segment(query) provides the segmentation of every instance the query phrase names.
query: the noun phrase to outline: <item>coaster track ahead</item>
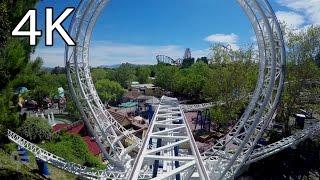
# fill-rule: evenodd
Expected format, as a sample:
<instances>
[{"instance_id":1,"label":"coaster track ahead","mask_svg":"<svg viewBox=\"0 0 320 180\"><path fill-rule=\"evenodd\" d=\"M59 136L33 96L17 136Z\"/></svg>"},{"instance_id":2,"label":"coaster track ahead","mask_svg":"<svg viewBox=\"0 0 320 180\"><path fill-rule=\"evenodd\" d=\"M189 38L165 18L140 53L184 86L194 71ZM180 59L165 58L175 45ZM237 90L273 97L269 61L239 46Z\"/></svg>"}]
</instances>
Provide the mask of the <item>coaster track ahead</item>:
<instances>
[{"instance_id":1,"label":"coaster track ahead","mask_svg":"<svg viewBox=\"0 0 320 180\"><path fill-rule=\"evenodd\" d=\"M196 170L197 171L201 179L209 179L207 172L201 159L201 157L191 131L189 127L183 111L177 99L163 96L158 106L148 130L144 143L135 161L129 179L137 179L142 170L148 169L152 170L153 177L157 177L157 173L161 173L160 177L163 179L172 179L173 177L185 179L190 179ZM160 161L162 164L162 168L160 168ZM152 143L153 139L157 142ZM152 165L152 169L148 168Z\"/></svg>"}]
</instances>

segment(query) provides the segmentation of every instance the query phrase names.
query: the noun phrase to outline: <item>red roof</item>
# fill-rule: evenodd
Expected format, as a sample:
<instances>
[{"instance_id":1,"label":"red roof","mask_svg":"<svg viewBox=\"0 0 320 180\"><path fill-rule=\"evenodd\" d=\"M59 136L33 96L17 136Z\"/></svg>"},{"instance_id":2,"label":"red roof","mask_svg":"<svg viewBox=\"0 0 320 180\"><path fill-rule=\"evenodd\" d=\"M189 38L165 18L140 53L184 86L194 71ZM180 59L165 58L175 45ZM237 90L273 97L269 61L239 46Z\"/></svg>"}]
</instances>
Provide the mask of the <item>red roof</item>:
<instances>
[{"instance_id":1,"label":"red roof","mask_svg":"<svg viewBox=\"0 0 320 180\"><path fill-rule=\"evenodd\" d=\"M53 131L53 132L57 132L61 130L62 129L66 128L66 127L70 125L67 124L57 124L52 127Z\"/></svg>"},{"instance_id":2,"label":"red roof","mask_svg":"<svg viewBox=\"0 0 320 180\"><path fill-rule=\"evenodd\" d=\"M80 122L82 123L77 124L75 123L71 125L65 124L57 124L52 127L54 132L57 132L63 129L66 129L68 134L80 134L81 131L85 129L84 123ZM95 156L100 154L100 149L97 143L89 136L86 136L82 137L82 138L85 143L86 143L89 150Z\"/></svg>"},{"instance_id":3,"label":"red roof","mask_svg":"<svg viewBox=\"0 0 320 180\"><path fill-rule=\"evenodd\" d=\"M100 150L98 144L94 141L96 140L94 140L89 136L85 136L81 138L86 142L86 143L89 150L92 154L96 156L96 155L100 154Z\"/></svg>"},{"instance_id":4,"label":"red roof","mask_svg":"<svg viewBox=\"0 0 320 180\"><path fill-rule=\"evenodd\" d=\"M66 130L69 132L67 133L74 134L80 134L80 133L84 128L84 124L82 123L80 124L79 124L75 126L70 129Z\"/></svg>"},{"instance_id":5,"label":"red roof","mask_svg":"<svg viewBox=\"0 0 320 180\"><path fill-rule=\"evenodd\" d=\"M84 130L84 126L85 127L83 122L77 121L79 122L76 122L72 124L57 124L52 127L54 133L58 132L62 130L66 130L69 134L80 134L81 131Z\"/></svg>"}]
</instances>

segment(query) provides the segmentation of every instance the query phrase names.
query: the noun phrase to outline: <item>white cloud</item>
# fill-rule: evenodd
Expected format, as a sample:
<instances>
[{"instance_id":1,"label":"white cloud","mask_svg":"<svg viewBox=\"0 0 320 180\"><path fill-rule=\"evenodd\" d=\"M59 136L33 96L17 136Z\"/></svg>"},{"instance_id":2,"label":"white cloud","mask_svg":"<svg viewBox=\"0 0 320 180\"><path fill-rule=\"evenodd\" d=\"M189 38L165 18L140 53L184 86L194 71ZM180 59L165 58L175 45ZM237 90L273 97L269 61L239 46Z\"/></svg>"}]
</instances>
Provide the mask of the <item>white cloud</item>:
<instances>
[{"instance_id":1,"label":"white cloud","mask_svg":"<svg viewBox=\"0 0 320 180\"><path fill-rule=\"evenodd\" d=\"M35 52L36 53L32 54L31 59L35 59L36 57L40 57L42 58L44 62L44 66L48 67L63 66L64 66L64 51L65 49L61 47L38 47Z\"/></svg>"},{"instance_id":2,"label":"white cloud","mask_svg":"<svg viewBox=\"0 0 320 180\"><path fill-rule=\"evenodd\" d=\"M288 8L299 13L299 14L304 15L304 16L307 21L306 23L309 24L320 24L320 0L277 0L277 1L279 4Z\"/></svg>"},{"instance_id":3,"label":"white cloud","mask_svg":"<svg viewBox=\"0 0 320 180\"><path fill-rule=\"evenodd\" d=\"M205 38L204 40L209 42L212 43L219 43L228 44L230 45L232 49L239 49L239 46L237 44L239 38L238 35L237 35L233 33L229 34L213 34Z\"/></svg>"},{"instance_id":4,"label":"white cloud","mask_svg":"<svg viewBox=\"0 0 320 180\"><path fill-rule=\"evenodd\" d=\"M305 22L304 16L301 15L297 13L290 11L277 11L276 14L280 22L284 22L285 24L289 26L289 28L298 28L302 26Z\"/></svg>"},{"instance_id":5,"label":"white cloud","mask_svg":"<svg viewBox=\"0 0 320 180\"><path fill-rule=\"evenodd\" d=\"M155 64L156 62L155 56L161 54L166 55L171 57L175 59L178 58L182 58L185 48L181 46L175 45L151 46L145 45L125 44L121 44L104 41L93 41L91 46L89 54L90 58L90 65L94 66L105 65L110 65L122 63L127 62L137 64ZM38 56L44 58L44 65L49 67L60 66L64 66L64 48L58 47L41 47L43 48L38 48L32 58L34 58ZM192 56L196 58L203 56L205 56L209 53L209 49L202 50L192 50Z\"/></svg>"}]
</instances>

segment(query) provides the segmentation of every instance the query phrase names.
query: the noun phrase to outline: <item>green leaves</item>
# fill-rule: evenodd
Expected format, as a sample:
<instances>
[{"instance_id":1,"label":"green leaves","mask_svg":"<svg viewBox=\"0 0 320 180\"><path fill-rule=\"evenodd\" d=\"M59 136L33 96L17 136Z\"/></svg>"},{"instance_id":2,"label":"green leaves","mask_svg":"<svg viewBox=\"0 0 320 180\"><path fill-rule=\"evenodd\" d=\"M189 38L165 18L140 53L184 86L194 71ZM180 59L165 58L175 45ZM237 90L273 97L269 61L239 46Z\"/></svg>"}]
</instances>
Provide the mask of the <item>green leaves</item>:
<instances>
[{"instance_id":1,"label":"green leaves","mask_svg":"<svg viewBox=\"0 0 320 180\"><path fill-rule=\"evenodd\" d=\"M81 138L80 136L70 135L63 133L54 135L53 140L49 142L44 145L44 148L50 152L64 158L69 161L90 167L94 167L103 168L105 167L98 159L91 154L90 153L86 144Z\"/></svg>"},{"instance_id":2,"label":"green leaves","mask_svg":"<svg viewBox=\"0 0 320 180\"><path fill-rule=\"evenodd\" d=\"M173 66L169 66L162 64L158 64L156 70L156 84L161 87L167 90L172 91L173 91L179 88L178 84L182 82L179 81L179 70L177 67Z\"/></svg>"},{"instance_id":3,"label":"green leaves","mask_svg":"<svg viewBox=\"0 0 320 180\"><path fill-rule=\"evenodd\" d=\"M100 68L95 68L91 70L91 74L94 82L99 82L97 81L107 79L118 82L122 87L128 87L132 81L137 81L142 84L144 83L148 83L150 82L149 78L151 74L152 68L153 67L145 65L143 66L135 66L131 64L127 63L123 63L125 64L121 64L118 68L114 69Z\"/></svg>"},{"instance_id":4,"label":"green leaves","mask_svg":"<svg viewBox=\"0 0 320 180\"><path fill-rule=\"evenodd\" d=\"M117 69L116 69L114 77L115 78L114 80L121 84L123 88L124 87L127 87L130 83L136 79L136 71L134 66L128 63L123 63L125 64L121 64L121 66Z\"/></svg>"},{"instance_id":5,"label":"green leaves","mask_svg":"<svg viewBox=\"0 0 320 180\"><path fill-rule=\"evenodd\" d=\"M200 61L199 61L190 67L180 69L175 66L171 66L160 64L156 66L156 84L165 89L173 92L178 96L186 97L194 102L201 103L206 99L217 102L225 102L224 106L219 106L212 110L213 112L213 119L218 122L227 122L236 119L240 110L245 106L246 101L243 97L253 91L257 80L258 69L258 65L249 61L243 62L238 61L234 62L217 62L209 65Z\"/></svg>"},{"instance_id":6,"label":"green leaves","mask_svg":"<svg viewBox=\"0 0 320 180\"><path fill-rule=\"evenodd\" d=\"M299 31L295 31L288 29L286 30L288 31L287 36L288 60L300 63L307 60L313 60L320 68L320 62L319 58L320 50L320 26L312 26L308 28L309 29Z\"/></svg>"},{"instance_id":7,"label":"green leaves","mask_svg":"<svg viewBox=\"0 0 320 180\"><path fill-rule=\"evenodd\" d=\"M91 75L94 82L96 82L100 80L102 80L108 78L108 72L104 69L100 68L96 68L91 70Z\"/></svg>"},{"instance_id":8,"label":"green leaves","mask_svg":"<svg viewBox=\"0 0 320 180\"><path fill-rule=\"evenodd\" d=\"M96 89L101 100L105 102L110 102L108 101L114 102L118 100L123 94L125 91L118 82L111 81L108 79L100 79L102 80L98 80L95 84Z\"/></svg>"},{"instance_id":9,"label":"green leaves","mask_svg":"<svg viewBox=\"0 0 320 180\"><path fill-rule=\"evenodd\" d=\"M149 82L149 77L151 73L151 71L149 67L141 66L142 67L138 67L136 71L136 76L139 83L144 84Z\"/></svg>"},{"instance_id":10,"label":"green leaves","mask_svg":"<svg viewBox=\"0 0 320 180\"><path fill-rule=\"evenodd\" d=\"M11 39L6 45L4 49L0 49L0 71L1 75L0 82L0 89L4 88L11 81L15 78L17 77L17 75L23 71L28 62L28 55L26 51L20 41L15 39Z\"/></svg>"},{"instance_id":11,"label":"green leaves","mask_svg":"<svg viewBox=\"0 0 320 180\"><path fill-rule=\"evenodd\" d=\"M19 134L28 140L35 143L41 142L42 140L46 140L50 138L52 134L51 126L48 124L46 119L41 118L31 117L32 118L27 118L27 119L22 125L19 129Z\"/></svg>"}]
</instances>

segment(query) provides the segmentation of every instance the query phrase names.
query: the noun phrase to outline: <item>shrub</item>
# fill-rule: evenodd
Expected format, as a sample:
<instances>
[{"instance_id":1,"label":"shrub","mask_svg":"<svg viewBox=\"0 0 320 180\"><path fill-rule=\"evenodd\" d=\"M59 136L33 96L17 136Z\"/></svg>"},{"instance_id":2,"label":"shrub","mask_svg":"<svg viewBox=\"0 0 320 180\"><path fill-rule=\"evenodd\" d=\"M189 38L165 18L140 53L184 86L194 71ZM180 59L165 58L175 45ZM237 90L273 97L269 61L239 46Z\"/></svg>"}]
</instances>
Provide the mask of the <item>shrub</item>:
<instances>
[{"instance_id":1,"label":"shrub","mask_svg":"<svg viewBox=\"0 0 320 180\"><path fill-rule=\"evenodd\" d=\"M46 121L46 120L42 118L32 117L31 118L27 118L27 119L22 125L19 129L19 134L28 140L35 143L38 143L44 140L46 140L50 138L52 134L52 130L50 126Z\"/></svg>"},{"instance_id":2,"label":"shrub","mask_svg":"<svg viewBox=\"0 0 320 180\"><path fill-rule=\"evenodd\" d=\"M44 148L50 152L64 158L65 159L71 162L72 162L90 167L94 167L103 168L105 167L98 159L91 154L90 153L86 144L81 138L80 136L70 135L63 132L55 135L52 140L44 145Z\"/></svg>"}]
</instances>

